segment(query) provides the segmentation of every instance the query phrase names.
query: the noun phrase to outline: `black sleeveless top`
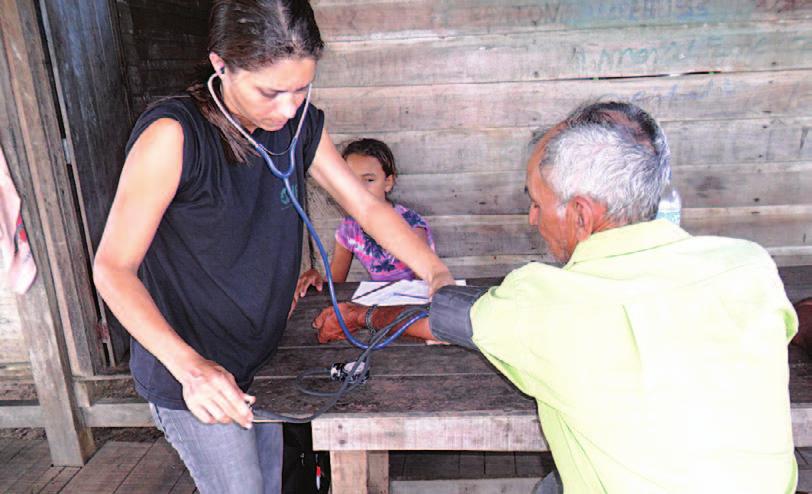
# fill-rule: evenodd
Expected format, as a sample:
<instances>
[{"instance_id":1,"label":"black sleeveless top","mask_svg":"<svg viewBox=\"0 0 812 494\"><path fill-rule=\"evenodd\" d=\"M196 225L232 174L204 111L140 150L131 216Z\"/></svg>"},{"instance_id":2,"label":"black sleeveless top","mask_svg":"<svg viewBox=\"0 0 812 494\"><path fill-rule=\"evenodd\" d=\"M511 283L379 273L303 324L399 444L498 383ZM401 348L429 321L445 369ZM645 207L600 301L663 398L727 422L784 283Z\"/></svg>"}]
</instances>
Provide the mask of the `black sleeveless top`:
<instances>
[{"instance_id":1,"label":"black sleeveless top","mask_svg":"<svg viewBox=\"0 0 812 494\"><path fill-rule=\"evenodd\" d=\"M262 159L252 155L247 164L227 163L217 128L205 120L190 97L182 96L165 100L144 112L136 123L126 148L127 153L145 129L158 118L172 118L182 125L184 136L182 174L177 192L165 213L139 270L139 276L163 315L175 331L202 356L218 363L232 373L243 392L249 387L256 372L275 350L284 330L299 271L303 226L281 181L273 176ZM185 409L181 385L156 358L132 339L130 366L137 392L147 400L165 408ZM324 120L323 112L310 105L296 151L296 171L289 180L301 201L305 174L315 155L321 136ZM269 150L278 152L288 147L302 112L302 107L283 129L273 132L258 129L251 135ZM278 169L287 170L289 159L286 155L273 157Z\"/></svg>"}]
</instances>

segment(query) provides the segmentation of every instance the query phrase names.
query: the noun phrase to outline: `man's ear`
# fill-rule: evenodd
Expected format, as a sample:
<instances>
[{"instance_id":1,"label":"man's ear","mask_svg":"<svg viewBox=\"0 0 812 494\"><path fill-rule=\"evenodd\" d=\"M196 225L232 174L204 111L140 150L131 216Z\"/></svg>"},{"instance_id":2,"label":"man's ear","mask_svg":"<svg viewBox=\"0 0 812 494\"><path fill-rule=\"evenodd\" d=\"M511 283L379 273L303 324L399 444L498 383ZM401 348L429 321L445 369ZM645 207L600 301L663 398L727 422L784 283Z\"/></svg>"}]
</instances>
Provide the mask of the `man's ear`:
<instances>
[{"instance_id":1,"label":"man's ear","mask_svg":"<svg viewBox=\"0 0 812 494\"><path fill-rule=\"evenodd\" d=\"M599 223L605 208L600 207L600 204L588 197L582 196L574 196L571 200L572 207L571 210L574 217L575 237L578 242L584 241L595 232L595 226Z\"/></svg>"}]
</instances>

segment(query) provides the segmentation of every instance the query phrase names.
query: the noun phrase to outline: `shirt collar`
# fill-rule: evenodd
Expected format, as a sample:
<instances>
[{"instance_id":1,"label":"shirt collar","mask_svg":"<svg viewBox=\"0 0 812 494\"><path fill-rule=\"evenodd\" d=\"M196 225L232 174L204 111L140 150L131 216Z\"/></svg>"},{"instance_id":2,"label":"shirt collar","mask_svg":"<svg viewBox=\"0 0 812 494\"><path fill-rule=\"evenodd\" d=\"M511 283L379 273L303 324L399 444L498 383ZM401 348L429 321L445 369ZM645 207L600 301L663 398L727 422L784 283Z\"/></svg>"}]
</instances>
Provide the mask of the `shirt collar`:
<instances>
[{"instance_id":1,"label":"shirt collar","mask_svg":"<svg viewBox=\"0 0 812 494\"><path fill-rule=\"evenodd\" d=\"M661 219L614 228L591 235L587 240L578 244L565 268L569 268L579 263L595 259L619 256L651 249L686 239L690 237L689 233L667 220Z\"/></svg>"}]
</instances>

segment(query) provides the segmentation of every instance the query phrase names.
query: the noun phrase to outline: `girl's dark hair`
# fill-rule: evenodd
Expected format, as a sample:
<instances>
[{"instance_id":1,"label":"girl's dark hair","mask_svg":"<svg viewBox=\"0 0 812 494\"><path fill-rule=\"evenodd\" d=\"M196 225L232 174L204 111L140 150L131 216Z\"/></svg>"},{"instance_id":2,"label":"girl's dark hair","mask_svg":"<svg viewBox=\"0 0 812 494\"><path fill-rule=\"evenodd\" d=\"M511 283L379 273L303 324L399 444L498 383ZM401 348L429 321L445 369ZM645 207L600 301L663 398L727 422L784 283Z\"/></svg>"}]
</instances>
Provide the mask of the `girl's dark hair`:
<instances>
[{"instance_id":1,"label":"girl's dark hair","mask_svg":"<svg viewBox=\"0 0 812 494\"><path fill-rule=\"evenodd\" d=\"M312 8L307 0L215 0L210 13L208 40L208 51L218 54L225 62L227 70L255 70L269 65L281 59L296 58L312 58L318 61L324 47ZM250 154L256 154L249 143L226 119L219 110L210 95L205 80L188 87L187 91L196 102L203 116L219 129L227 158L233 162L245 162ZM222 101L222 95L219 85L213 87Z\"/></svg>"},{"instance_id":2,"label":"girl's dark hair","mask_svg":"<svg viewBox=\"0 0 812 494\"><path fill-rule=\"evenodd\" d=\"M388 146L383 142L379 140L370 138L363 138L351 142L346 145L342 153L342 157L346 160L351 154L355 154L372 157L378 160L382 167L386 177L392 176L397 177L397 171L394 157L392 152Z\"/></svg>"}]
</instances>

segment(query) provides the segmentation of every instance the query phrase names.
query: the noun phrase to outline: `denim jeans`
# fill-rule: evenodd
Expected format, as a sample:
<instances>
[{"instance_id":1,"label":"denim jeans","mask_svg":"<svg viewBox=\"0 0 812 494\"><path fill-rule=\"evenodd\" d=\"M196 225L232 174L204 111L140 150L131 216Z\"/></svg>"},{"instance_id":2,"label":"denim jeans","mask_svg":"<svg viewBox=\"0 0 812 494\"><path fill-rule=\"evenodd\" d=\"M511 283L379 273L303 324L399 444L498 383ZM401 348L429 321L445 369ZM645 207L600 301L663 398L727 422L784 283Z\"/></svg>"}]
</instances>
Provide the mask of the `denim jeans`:
<instances>
[{"instance_id":1,"label":"denim jeans","mask_svg":"<svg viewBox=\"0 0 812 494\"><path fill-rule=\"evenodd\" d=\"M155 425L164 433L167 440L176 450L188 469L199 491L203 494L228 494L232 493L259 494L281 494L283 439L282 425L277 423L253 424L252 428L247 430L235 424L203 424L190 411L166 409L149 403Z\"/></svg>"},{"instance_id":2,"label":"denim jeans","mask_svg":"<svg viewBox=\"0 0 812 494\"><path fill-rule=\"evenodd\" d=\"M540 481L537 484L534 488L533 494L563 494L563 485L557 470L554 470L547 475Z\"/></svg>"}]
</instances>

